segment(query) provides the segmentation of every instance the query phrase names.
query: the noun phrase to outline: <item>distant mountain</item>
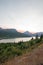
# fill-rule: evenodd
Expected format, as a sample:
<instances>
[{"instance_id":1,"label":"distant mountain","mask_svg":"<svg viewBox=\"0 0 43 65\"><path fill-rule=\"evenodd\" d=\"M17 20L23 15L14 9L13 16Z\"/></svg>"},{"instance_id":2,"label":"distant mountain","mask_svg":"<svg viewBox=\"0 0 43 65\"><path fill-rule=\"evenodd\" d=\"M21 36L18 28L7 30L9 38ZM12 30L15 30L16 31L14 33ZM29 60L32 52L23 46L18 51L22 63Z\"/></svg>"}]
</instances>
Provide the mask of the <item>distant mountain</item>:
<instances>
[{"instance_id":1,"label":"distant mountain","mask_svg":"<svg viewBox=\"0 0 43 65\"><path fill-rule=\"evenodd\" d=\"M0 29L2 29L1 26Z\"/></svg>"},{"instance_id":2,"label":"distant mountain","mask_svg":"<svg viewBox=\"0 0 43 65\"><path fill-rule=\"evenodd\" d=\"M32 37L32 36L36 36L36 35L40 36L43 35L43 32L38 32L33 34L30 32L27 31L23 33L25 34Z\"/></svg>"},{"instance_id":3,"label":"distant mountain","mask_svg":"<svg viewBox=\"0 0 43 65\"><path fill-rule=\"evenodd\" d=\"M39 36L43 35L43 32L36 32L38 33L34 33L33 36L39 35L37 36Z\"/></svg>"},{"instance_id":4,"label":"distant mountain","mask_svg":"<svg viewBox=\"0 0 43 65\"><path fill-rule=\"evenodd\" d=\"M0 38L10 38L21 37L27 37L29 36L23 33L18 32L16 29L2 29L1 27L0 32Z\"/></svg>"},{"instance_id":5,"label":"distant mountain","mask_svg":"<svg viewBox=\"0 0 43 65\"><path fill-rule=\"evenodd\" d=\"M27 31L23 33L27 35L29 36L33 36L31 35L33 34Z\"/></svg>"},{"instance_id":6,"label":"distant mountain","mask_svg":"<svg viewBox=\"0 0 43 65\"><path fill-rule=\"evenodd\" d=\"M41 36L42 33L43 35L43 32L38 32L33 34L27 31L26 31L23 33L18 32L16 29L4 29L0 28L0 38L10 38L23 37L28 37L37 36L35 35Z\"/></svg>"}]
</instances>

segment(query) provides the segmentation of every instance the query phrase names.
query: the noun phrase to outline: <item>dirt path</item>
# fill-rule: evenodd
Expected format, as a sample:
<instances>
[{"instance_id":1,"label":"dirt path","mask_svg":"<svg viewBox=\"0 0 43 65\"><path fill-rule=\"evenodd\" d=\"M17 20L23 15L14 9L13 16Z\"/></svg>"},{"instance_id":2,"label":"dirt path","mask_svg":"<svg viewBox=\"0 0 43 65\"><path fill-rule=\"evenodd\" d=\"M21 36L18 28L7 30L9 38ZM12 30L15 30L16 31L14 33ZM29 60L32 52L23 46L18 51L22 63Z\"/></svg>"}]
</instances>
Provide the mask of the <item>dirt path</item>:
<instances>
[{"instance_id":1,"label":"dirt path","mask_svg":"<svg viewBox=\"0 0 43 65\"><path fill-rule=\"evenodd\" d=\"M41 45L36 49L32 50L33 51L28 54L24 55L20 57L15 58L5 63L4 65L43 65L43 44Z\"/></svg>"}]
</instances>

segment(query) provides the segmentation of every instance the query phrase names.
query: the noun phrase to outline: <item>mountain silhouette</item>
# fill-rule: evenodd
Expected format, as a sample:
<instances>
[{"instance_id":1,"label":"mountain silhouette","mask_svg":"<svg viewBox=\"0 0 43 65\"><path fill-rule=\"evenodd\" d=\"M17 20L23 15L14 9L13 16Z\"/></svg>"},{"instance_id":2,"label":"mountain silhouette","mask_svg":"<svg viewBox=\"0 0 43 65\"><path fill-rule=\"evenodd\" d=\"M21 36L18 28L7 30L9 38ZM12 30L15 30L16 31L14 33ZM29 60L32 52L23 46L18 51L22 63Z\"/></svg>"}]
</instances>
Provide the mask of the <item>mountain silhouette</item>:
<instances>
[{"instance_id":1,"label":"mountain silhouette","mask_svg":"<svg viewBox=\"0 0 43 65\"><path fill-rule=\"evenodd\" d=\"M23 33L29 36L32 36L32 33L28 32L30 31L26 31Z\"/></svg>"},{"instance_id":2,"label":"mountain silhouette","mask_svg":"<svg viewBox=\"0 0 43 65\"><path fill-rule=\"evenodd\" d=\"M18 32L16 29L0 29L0 38L10 38L21 37L27 37L29 36L23 33Z\"/></svg>"},{"instance_id":3,"label":"mountain silhouette","mask_svg":"<svg viewBox=\"0 0 43 65\"><path fill-rule=\"evenodd\" d=\"M16 29L6 29L0 28L0 38L11 38L24 37L30 37L38 35L39 36L43 35L43 32L39 32L32 34L31 32L27 31L26 31L23 33L18 32Z\"/></svg>"}]
</instances>

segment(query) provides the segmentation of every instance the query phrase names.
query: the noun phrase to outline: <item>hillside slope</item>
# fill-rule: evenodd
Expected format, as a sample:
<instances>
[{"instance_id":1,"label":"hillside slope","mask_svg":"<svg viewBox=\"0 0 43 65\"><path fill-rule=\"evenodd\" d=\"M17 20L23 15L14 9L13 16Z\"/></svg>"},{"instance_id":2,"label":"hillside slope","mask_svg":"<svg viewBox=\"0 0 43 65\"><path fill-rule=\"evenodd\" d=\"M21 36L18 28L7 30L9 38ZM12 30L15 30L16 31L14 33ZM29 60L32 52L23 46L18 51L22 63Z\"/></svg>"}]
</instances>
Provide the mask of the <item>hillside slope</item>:
<instances>
[{"instance_id":1,"label":"hillside slope","mask_svg":"<svg viewBox=\"0 0 43 65\"><path fill-rule=\"evenodd\" d=\"M25 55L15 58L3 64L4 65L43 65L43 45L42 43L39 47L33 50L29 53Z\"/></svg>"}]
</instances>

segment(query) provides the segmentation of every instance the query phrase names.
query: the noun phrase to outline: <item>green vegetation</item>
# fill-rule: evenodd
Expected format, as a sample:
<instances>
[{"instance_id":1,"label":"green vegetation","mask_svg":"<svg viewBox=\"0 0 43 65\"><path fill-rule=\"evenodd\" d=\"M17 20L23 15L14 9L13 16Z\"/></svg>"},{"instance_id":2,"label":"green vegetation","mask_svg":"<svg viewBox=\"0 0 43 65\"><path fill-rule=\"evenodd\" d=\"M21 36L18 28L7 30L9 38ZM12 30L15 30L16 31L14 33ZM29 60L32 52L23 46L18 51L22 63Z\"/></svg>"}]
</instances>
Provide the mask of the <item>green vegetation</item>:
<instances>
[{"instance_id":1,"label":"green vegetation","mask_svg":"<svg viewBox=\"0 0 43 65\"><path fill-rule=\"evenodd\" d=\"M31 48L31 50L35 48L40 44L41 44L42 41L43 43L43 36L42 34L40 38L37 37L39 36L36 36L36 39L33 39L33 38L29 41L25 42L13 43L1 43L0 46L0 63L3 63L9 59L13 58L14 57L19 56L26 53L30 51Z\"/></svg>"}]
</instances>

